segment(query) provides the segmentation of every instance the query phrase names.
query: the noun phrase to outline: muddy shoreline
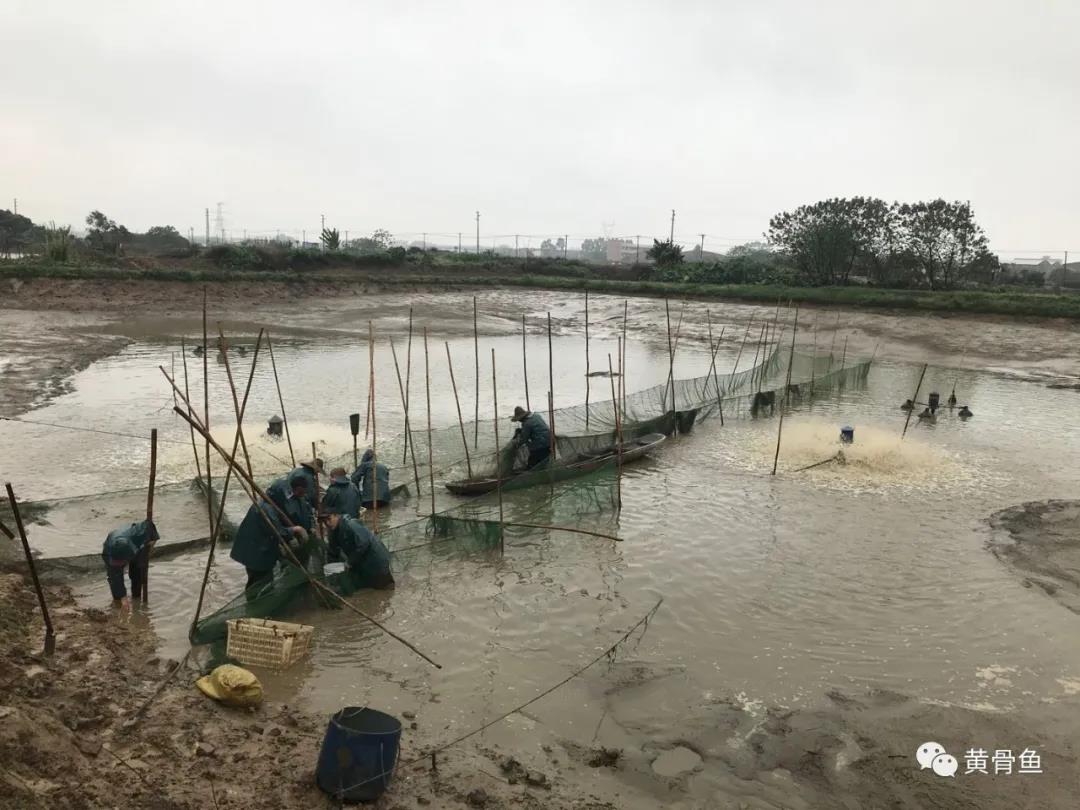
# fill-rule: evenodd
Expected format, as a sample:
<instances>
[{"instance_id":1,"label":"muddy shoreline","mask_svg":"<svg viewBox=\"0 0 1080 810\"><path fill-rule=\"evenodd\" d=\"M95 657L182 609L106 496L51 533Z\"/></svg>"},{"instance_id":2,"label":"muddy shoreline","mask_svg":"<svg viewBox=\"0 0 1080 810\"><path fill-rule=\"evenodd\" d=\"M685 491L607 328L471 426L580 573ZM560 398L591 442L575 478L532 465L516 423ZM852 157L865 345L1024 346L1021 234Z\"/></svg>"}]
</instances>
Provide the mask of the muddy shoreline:
<instances>
[{"instance_id":1,"label":"muddy shoreline","mask_svg":"<svg viewBox=\"0 0 1080 810\"><path fill-rule=\"evenodd\" d=\"M997 512L989 521L993 534L988 546L994 555L1018 574L1026 587L1037 587L1072 612L1080 614L1080 500L1050 500L1026 503Z\"/></svg>"}]
</instances>

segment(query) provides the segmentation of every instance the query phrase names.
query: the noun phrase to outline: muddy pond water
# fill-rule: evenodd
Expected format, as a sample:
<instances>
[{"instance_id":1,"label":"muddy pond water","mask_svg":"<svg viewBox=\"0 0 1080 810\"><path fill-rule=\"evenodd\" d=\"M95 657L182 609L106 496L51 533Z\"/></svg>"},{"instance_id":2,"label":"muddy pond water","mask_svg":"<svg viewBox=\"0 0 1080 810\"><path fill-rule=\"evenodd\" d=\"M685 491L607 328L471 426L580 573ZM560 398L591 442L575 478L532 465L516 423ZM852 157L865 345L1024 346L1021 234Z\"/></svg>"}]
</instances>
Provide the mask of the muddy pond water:
<instances>
[{"instance_id":1,"label":"muddy pond water","mask_svg":"<svg viewBox=\"0 0 1080 810\"><path fill-rule=\"evenodd\" d=\"M560 532L519 530L508 535L505 553L441 550L411 558L397 573L397 591L354 596L355 601L444 665L437 671L350 613L309 608L294 615L317 626L314 654L294 671L266 677L271 695L328 712L349 704L415 712L419 722L449 739L528 699L600 652L663 598L646 634L619 654L663 675L663 688L649 699L674 722L713 693L738 693L747 706L814 704L830 689L893 689L925 700L1004 710L1049 701L1070 701L1080 689L1080 650L1073 642L1077 617L1009 572L984 547L988 514L1024 500L1074 497L1080 482L1077 392L1046 388L1037 342L1053 347L1061 334L1051 327L1016 326L1030 337L1023 362L987 344L985 335L1008 330L976 321L948 321L951 360L929 368L922 390L951 391L976 412L968 422L945 410L933 425L914 421L903 443L901 402L912 395L921 368L910 340L883 315L844 316L851 358L878 353L866 383L796 406L785 419L778 475L770 475L778 425L775 418L706 420L623 473L623 511L590 514L588 527L619 534L622 543ZM178 335L195 331L165 321L73 377L73 390L24 418L143 436L157 426L162 440L159 481L184 481L193 475L190 440L157 364L182 369ZM365 322L327 329L324 313L312 313L283 324L273 346L297 456L350 451L347 413L363 410L367 387ZM491 348L497 351L500 410L505 418L524 397L519 313L529 314L529 395L542 402L547 390L547 339L539 313L552 309L556 406L586 399L580 300L553 295L493 293L481 297L480 416L491 416ZM17 463L20 496L40 500L144 486L146 441L4 421L0 426L0 452ZM634 730L605 721L605 669L599 666L531 710L485 732L494 741L531 731L589 743L633 740ZM449 342L465 413L476 408L470 297L430 295L416 305L427 312L433 424L443 428L457 420L443 342ZM110 527L139 516L146 493L67 500L31 530L34 546L45 557L93 553ZM158 562L152 570L150 606L128 620L150 624L169 655L182 654L205 557L201 551ZM662 301L632 301L627 388L633 390L664 381L669 368ZM165 539L205 535L205 502L181 486L162 490L157 511ZM378 430L400 434L403 416L389 349L382 340L377 351ZM593 364L615 355L623 301L600 297L590 301ZM747 317L772 315L766 308L712 306L713 328L726 330L717 365L721 373L732 370ZM677 377L705 374L704 305L693 304L676 360ZM268 363L257 370L247 422L253 438L279 408ZM218 438L229 441L232 409L223 367L211 356L211 411ZM221 554L209 589L211 609L236 595L243 571ZM253 441L253 461L265 475L286 469L288 447L264 436ZM404 301L374 312L378 334L392 335L404 364ZM846 464L792 472L835 453L840 425L856 428ZM423 420L423 344L418 332L412 345L412 403ZM94 573L74 581L85 603L106 605L105 577ZM430 508L414 499L394 507L387 519L399 524ZM510 512L530 509L547 489L508 498ZM201 359L188 355L193 400L201 401ZM983 355L959 368L966 337ZM590 396L609 398L608 380L592 378ZM233 373L242 380L251 353L235 357ZM823 327L817 340L827 346L834 335ZM439 509L454 502L440 492ZM810 331L798 343L810 351Z\"/></svg>"}]
</instances>

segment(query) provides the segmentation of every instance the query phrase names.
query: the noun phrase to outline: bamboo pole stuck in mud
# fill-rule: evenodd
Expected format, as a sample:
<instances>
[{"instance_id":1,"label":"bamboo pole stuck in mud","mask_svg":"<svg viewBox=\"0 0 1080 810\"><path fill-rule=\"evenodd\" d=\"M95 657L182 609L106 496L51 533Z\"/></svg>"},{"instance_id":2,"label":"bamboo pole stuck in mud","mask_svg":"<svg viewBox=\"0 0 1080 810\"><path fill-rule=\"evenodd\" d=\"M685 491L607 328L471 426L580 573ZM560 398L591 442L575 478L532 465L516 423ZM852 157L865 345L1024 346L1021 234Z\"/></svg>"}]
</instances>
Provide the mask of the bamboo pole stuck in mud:
<instances>
[{"instance_id":1,"label":"bamboo pole stuck in mud","mask_svg":"<svg viewBox=\"0 0 1080 810\"><path fill-rule=\"evenodd\" d=\"M171 352L171 371L174 379L176 375L175 364L175 352ZM174 407L179 403L174 392L173 397Z\"/></svg>"},{"instance_id":2,"label":"bamboo pole stuck in mud","mask_svg":"<svg viewBox=\"0 0 1080 810\"><path fill-rule=\"evenodd\" d=\"M406 437L414 471L414 480L417 490L418 498L421 493L418 470L418 466L415 455L415 444L412 440L411 433L411 426L406 415L405 427ZM407 408L406 403L406 392L401 378L400 369L393 341L391 337L389 340L395 371L403 406L403 408Z\"/></svg>"},{"instance_id":3,"label":"bamboo pole stuck in mud","mask_svg":"<svg viewBox=\"0 0 1080 810\"><path fill-rule=\"evenodd\" d=\"M585 292L585 361L586 369L585 424L586 431L588 431L589 423L589 409L591 382L590 373L591 369L590 364L590 356L588 294L587 289Z\"/></svg>"},{"instance_id":4,"label":"bamboo pole stuck in mud","mask_svg":"<svg viewBox=\"0 0 1080 810\"><path fill-rule=\"evenodd\" d=\"M767 324L762 324L759 330L759 335L755 342L755 354L752 362L751 387L752 390L760 390L760 378L763 372L764 360L762 357L762 366L759 367L758 360L762 349L762 345Z\"/></svg>"},{"instance_id":5,"label":"bamboo pole stuck in mud","mask_svg":"<svg viewBox=\"0 0 1080 810\"><path fill-rule=\"evenodd\" d=\"M366 398L365 407L365 429L364 433L365 437L365 443L367 443L370 433L371 405L370 376L370 365L368 378L369 384ZM370 359L370 348L369 350L369 361Z\"/></svg>"},{"instance_id":6,"label":"bamboo pole stuck in mud","mask_svg":"<svg viewBox=\"0 0 1080 810\"><path fill-rule=\"evenodd\" d=\"M478 321L477 298L473 295L473 315L474 337L475 381L475 399L474 422L474 449L478 449L479 413L480 385L479 373L480 369L478 337Z\"/></svg>"},{"instance_id":7,"label":"bamboo pole stuck in mud","mask_svg":"<svg viewBox=\"0 0 1080 810\"><path fill-rule=\"evenodd\" d=\"M499 442L499 432L498 428L499 422L496 368L495 350L493 347L491 351L492 369L493 401L493 424L496 450L498 454ZM497 460L496 479L496 487L499 510L499 533L500 553L504 553L504 508L502 490L502 472L498 467Z\"/></svg>"},{"instance_id":8,"label":"bamboo pole stuck in mud","mask_svg":"<svg viewBox=\"0 0 1080 810\"><path fill-rule=\"evenodd\" d=\"M44 645L44 655L49 656L53 655L55 648L55 634L41 584L37 573L36 564L32 554L18 505L11 483L6 483L6 489L12 513L23 549L26 561L31 574L32 582L38 599L46 630Z\"/></svg>"},{"instance_id":9,"label":"bamboo pole stuck in mud","mask_svg":"<svg viewBox=\"0 0 1080 810\"><path fill-rule=\"evenodd\" d=\"M836 339L839 331L840 317L839 309L836 314L836 322L833 329L832 339L831 340L829 354L829 373L832 372L833 361Z\"/></svg>"},{"instance_id":10,"label":"bamboo pole stuck in mud","mask_svg":"<svg viewBox=\"0 0 1080 810\"><path fill-rule=\"evenodd\" d=\"M239 406L236 396L235 387L231 370L231 365L228 358L228 345L220 323L219 324L219 344L222 355L224 359L224 363L233 399L234 409L234 413L239 414ZM241 446L249 475L253 475L252 465L249 452L242 434L241 435Z\"/></svg>"},{"instance_id":11,"label":"bamboo pole stuck in mud","mask_svg":"<svg viewBox=\"0 0 1080 810\"><path fill-rule=\"evenodd\" d=\"M673 369L674 357L670 317L669 300L665 298L665 308L667 337L669 360L669 366L668 385L665 386L664 394L662 400L662 413L666 415L668 410L667 403L667 399L668 389L673 379ZM674 411L674 396L672 396L672 411ZM678 428L674 428L676 432Z\"/></svg>"},{"instance_id":12,"label":"bamboo pole stuck in mud","mask_svg":"<svg viewBox=\"0 0 1080 810\"><path fill-rule=\"evenodd\" d=\"M556 448L557 444L555 432L554 403L553 368L552 329L550 311L547 314L547 332L549 355L549 383L548 396L549 418L549 449L551 461L556 460Z\"/></svg>"},{"instance_id":13,"label":"bamboo pole stuck in mud","mask_svg":"<svg viewBox=\"0 0 1080 810\"><path fill-rule=\"evenodd\" d=\"M293 449L287 416L283 400L274 352L273 352L271 336L269 332L266 332L266 339L271 360L274 379L286 435L288 447L289 447L291 464L295 469L296 465L295 455Z\"/></svg>"},{"instance_id":14,"label":"bamboo pole stuck in mud","mask_svg":"<svg viewBox=\"0 0 1080 810\"><path fill-rule=\"evenodd\" d=\"M714 384L716 388L718 409L720 418L721 427L724 427L724 420L722 404L722 396L716 370L716 356L720 347L726 327L722 327L720 335L714 348L711 324L711 315L707 309L708 337L711 355L710 369L709 374L713 376Z\"/></svg>"},{"instance_id":15,"label":"bamboo pole stuck in mud","mask_svg":"<svg viewBox=\"0 0 1080 810\"><path fill-rule=\"evenodd\" d=\"M154 427L151 432L151 440L150 467L147 500L146 519L148 523L152 523L154 512L154 500L157 465L157 449L158 431ZM141 599L144 603L148 601L148 582L149 562L152 543L148 543L141 549L140 562L142 570Z\"/></svg>"},{"instance_id":16,"label":"bamboo pole stuck in mud","mask_svg":"<svg viewBox=\"0 0 1080 810\"><path fill-rule=\"evenodd\" d=\"M430 382L429 350L428 345L428 331L426 325L423 330L426 403L429 482L431 505L431 514L433 519L436 513L435 500L432 430L431 409Z\"/></svg>"},{"instance_id":17,"label":"bamboo pole stuck in mud","mask_svg":"<svg viewBox=\"0 0 1080 810\"><path fill-rule=\"evenodd\" d=\"M908 410L901 438L903 440L908 429L912 413L917 405L919 392L928 366L928 364L924 364L918 380L914 395L911 400L912 404L912 408Z\"/></svg>"},{"instance_id":18,"label":"bamboo pole stuck in mud","mask_svg":"<svg viewBox=\"0 0 1080 810\"><path fill-rule=\"evenodd\" d=\"M814 395L816 376L816 359L817 353L818 331L820 316L820 309L815 314L815 318L813 334L813 351L811 369L810 393L811 399Z\"/></svg>"},{"instance_id":19,"label":"bamboo pole stuck in mud","mask_svg":"<svg viewBox=\"0 0 1080 810\"><path fill-rule=\"evenodd\" d=\"M753 323L753 316L751 316L744 333L735 361L732 372L733 379L737 372L739 363L747 340L750 329Z\"/></svg>"},{"instance_id":20,"label":"bamboo pole stuck in mud","mask_svg":"<svg viewBox=\"0 0 1080 810\"><path fill-rule=\"evenodd\" d=\"M608 363L609 377L611 385L612 401L615 423L616 448L617 466L617 508L621 509L622 504L621 493L622 458L622 435L619 404L616 389L612 361L610 353L608 353Z\"/></svg>"},{"instance_id":21,"label":"bamboo pole stuck in mud","mask_svg":"<svg viewBox=\"0 0 1080 810\"><path fill-rule=\"evenodd\" d=\"M620 360L620 372L622 388L622 411L625 415L626 409L626 366L627 336L628 301L624 298L624 315L622 327L622 344Z\"/></svg>"},{"instance_id":22,"label":"bamboo pole stuck in mud","mask_svg":"<svg viewBox=\"0 0 1080 810\"><path fill-rule=\"evenodd\" d=\"M196 432L205 437L242 482L242 486L268 528L276 534L277 530L267 516L258 506L260 499L276 511L285 526L290 527L294 525L290 517L278 507L236 461L234 456L229 456L226 452L208 433L195 414L190 412L190 406L185 402L189 410L189 414L179 407L174 410L180 417L189 423ZM313 587L337 601L340 605L364 618L437 668L443 667L403 638L387 628L381 623L361 610L320 581L316 579L301 565L286 543L282 543L281 548L284 555L306 578ZM159 367L174 389L178 391L174 381L168 375L164 368Z\"/></svg>"},{"instance_id":23,"label":"bamboo pole stuck in mud","mask_svg":"<svg viewBox=\"0 0 1080 810\"><path fill-rule=\"evenodd\" d=\"M372 486L373 526L373 532L378 534L378 514L379 510L377 433L376 412L376 384L375 361L375 343L373 322L369 320L368 324L369 330L369 383L371 410L371 434L372 466L371 471L374 478Z\"/></svg>"},{"instance_id":24,"label":"bamboo pole stuck in mud","mask_svg":"<svg viewBox=\"0 0 1080 810\"><path fill-rule=\"evenodd\" d=\"M208 345L207 314L207 292L204 284L203 291L202 320L203 358L204 423L209 434L210 430L208 365L209 354ZM209 441L205 445L204 457L206 478L207 496L207 512L210 532L214 531L214 519L212 501L212 474Z\"/></svg>"},{"instance_id":25,"label":"bamboo pole stuck in mud","mask_svg":"<svg viewBox=\"0 0 1080 810\"><path fill-rule=\"evenodd\" d=\"M522 323L522 347L523 375L526 406L526 411L531 411L531 407L529 391L528 369L527 364L526 322L526 317L523 312L521 317Z\"/></svg>"},{"instance_id":26,"label":"bamboo pole stuck in mud","mask_svg":"<svg viewBox=\"0 0 1080 810\"><path fill-rule=\"evenodd\" d=\"M775 477L778 463L785 409L785 405L789 404L790 400L790 392L794 353L796 341L799 310L796 306L794 317L793 331L784 394L781 404L780 411L776 449L774 457L774 463L771 474Z\"/></svg>"},{"instance_id":27,"label":"bamboo pole stuck in mud","mask_svg":"<svg viewBox=\"0 0 1080 810\"><path fill-rule=\"evenodd\" d=\"M184 389L183 396L186 401L190 401L189 379L185 340L182 336L181 342L183 362L184 384ZM189 427L191 442L196 469L196 479L201 482L202 480L202 466L196 442L194 429ZM211 525L211 534L213 530L213 526Z\"/></svg>"},{"instance_id":28,"label":"bamboo pole stuck in mud","mask_svg":"<svg viewBox=\"0 0 1080 810\"><path fill-rule=\"evenodd\" d=\"M216 539L219 535L224 515L225 505L233 472L232 466L228 465L215 521L211 530L210 543L206 564L193 619L189 629L189 639L193 636L201 611L216 549ZM260 328L255 348L243 399L238 408L234 406L234 413L237 425L231 456L234 459L239 450L242 438L240 428L242 424L256 369L264 330ZM194 428L189 422L189 427L194 438ZM208 490L207 495L208 500L212 500L212 494ZM185 390L184 399L188 396Z\"/></svg>"},{"instance_id":29,"label":"bamboo pole stuck in mud","mask_svg":"<svg viewBox=\"0 0 1080 810\"><path fill-rule=\"evenodd\" d=\"M453 367L450 349L448 341L446 341L445 346L449 370L461 435L465 452L465 456L467 465L468 477L472 479L472 473L471 460L466 436L463 421L460 403Z\"/></svg>"},{"instance_id":30,"label":"bamboo pole stuck in mud","mask_svg":"<svg viewBox=\"0 0 1080 810\"><path fill-rule=\"evenodd\" d=\"M405 465L408 458L408 452L411 441L411 432L409 428L409 414L411 375L411 348L413 332L413 307L410 305L409 312L407 349L406 354L406 371L403 402L405 425L405 445L403 449L402 465Z\"/></svg>"}]
</instances>

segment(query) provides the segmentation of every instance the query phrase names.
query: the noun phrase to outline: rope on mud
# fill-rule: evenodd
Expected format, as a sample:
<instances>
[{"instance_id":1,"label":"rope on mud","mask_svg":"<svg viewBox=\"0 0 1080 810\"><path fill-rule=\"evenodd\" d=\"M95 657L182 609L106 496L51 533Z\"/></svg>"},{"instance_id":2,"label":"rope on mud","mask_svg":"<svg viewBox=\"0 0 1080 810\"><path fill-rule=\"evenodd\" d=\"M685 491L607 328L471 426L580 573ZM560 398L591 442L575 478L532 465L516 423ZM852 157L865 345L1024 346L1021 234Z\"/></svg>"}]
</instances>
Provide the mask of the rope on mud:
<instances>
[{"instance_id":1,"label":"rope on mud","mask_svg":"<svg viewBox=\"0 0 1080 810\"><path fill-rule=\"evenodd\" d=\"M644 626L643 634L648 628L648 624L665 600L661 597L655 605L614 643L597 656L562 680L532 698L477 728L404 763L399 766L407 768L428 760L434 763L437 754L470 738L501 722L512 715L519 712L549 695L574 679L605 658L613 662L615 650L625 642L640 627ZM339 789L337 796L342 799L345 793L367 784L384 778L385 774L381 773L359 783Z\"/></svg>"}]
</instances>

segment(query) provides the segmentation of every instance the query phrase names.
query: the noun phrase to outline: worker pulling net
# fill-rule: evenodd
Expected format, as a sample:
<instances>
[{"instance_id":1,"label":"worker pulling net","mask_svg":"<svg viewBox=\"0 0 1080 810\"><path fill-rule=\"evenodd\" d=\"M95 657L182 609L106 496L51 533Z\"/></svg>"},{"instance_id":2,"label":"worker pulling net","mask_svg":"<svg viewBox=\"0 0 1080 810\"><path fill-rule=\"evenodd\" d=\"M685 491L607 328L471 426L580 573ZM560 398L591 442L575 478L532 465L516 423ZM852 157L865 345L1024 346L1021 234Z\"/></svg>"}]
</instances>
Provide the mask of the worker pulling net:
<instances>
[{"instance_id":1,"label":"worker pulling net","mask_svg":"<svg viewBox=\"0 0 1080 810\"><path fill-rule=\"evenodd\" d=\"M497 549L507 538L522 537L531 532L544 531L536 526L579 526L588 515L609 516L615 503L615 467L610 465L568 485L552 489L538 504L535 497L505 498L503 506L504 521L500 522L497 496L485 496L447 510L382 529L377 535L391 553L391 570L399 575L424 560L435 561L446 555L469 555ZM330 608L334 603L311 591L310 576L344 597L360 589L349 570L331 572L326 563L326 549L321 540L312 536L299 554L306 568L300 571L292 562L283 561L278 564L271 580L235 595L224 604L201 618L189 636L193 644L211 644L227 638L227 621L242 618L283 618L305 608L317 607Z\"/></svg>"}]
</instances>

